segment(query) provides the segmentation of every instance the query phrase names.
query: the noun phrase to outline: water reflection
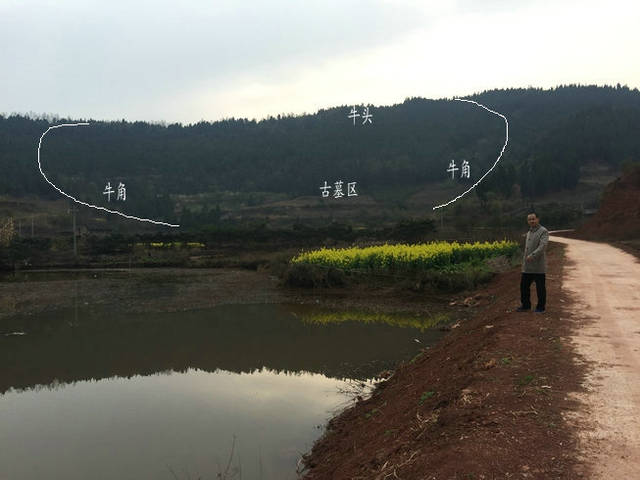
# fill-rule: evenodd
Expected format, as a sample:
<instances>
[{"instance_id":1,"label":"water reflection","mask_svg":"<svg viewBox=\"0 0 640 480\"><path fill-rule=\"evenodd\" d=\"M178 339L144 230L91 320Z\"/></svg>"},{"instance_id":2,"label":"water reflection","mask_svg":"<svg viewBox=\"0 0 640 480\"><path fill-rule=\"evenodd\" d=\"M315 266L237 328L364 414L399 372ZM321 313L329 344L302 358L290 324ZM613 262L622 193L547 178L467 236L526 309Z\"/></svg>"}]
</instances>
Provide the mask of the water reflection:
<instances>
[{"instance_id":1,"label":"water reflection","mask_svg":"<svg viewBox=\"0 0 640 480\"><path fill-rule=\"evenodd\" d=\"M325 322L309 321L320 316L316 309L300 306L291 307L276 305L228 305L200 311L154 314L136 314L115 311L111 308L80 308L32 316L16 316L2 321L2 332L26 332L24 336L0 336L0 393L12 388L21 389L57 381L66 383L82 380L152 374L161 371L185 371L190 367L212 372L221 369L238 373L249 372L265 367L275 371L323 373L329 377L367 379L405 359L414 355L420 346L414 339L428 345L440 335L438 331L395 327L386 323L363 323L355 321Z\"/></svg>"},{"instance_id":2,"label":"water reflection","mask_svg":"<svg viewBox=\"0 0 640 480\"><path fill-rule=\"evenodd\" d=\"M15 479L55 478L76 479L99 478L165 479L184 478L214 478L225 470L231 460L228 478L246 478L282 479L295 478L296 463L302 452L309 449L321 431L316 426L325 423L329 411L347 398L338 391L341 386L348 387L348 382L328 378L320 374L283 374L264 369L256 372L237 374L225 371L207 372L190 369L185 372L78 382L72 385L6 393L0 397L0 478ZM236 440L232 457L231 450L234 435Z\"/></svg>"},{"instance_id":3,"label":"water reflection","mask_svg":"<svg viewBox=\"0 0 640 480\"><path fill-rule=\"evenodd\" d=\"M419 315L415 314L391 314L380 312L376 312L352 310L341 311L314 309L315 310L302 313L298 316L305 323L325 325L348 322L353 322L369 324L384 324L397 327L418 329L422 332L443 323L446 323L449 319L448 315L441 313L430 316Z\"/></svg>"},{"instance_id":4,"label":"water reflection","mask_svg":"<svg viewBox=\"0 0 640 480\"><path fill-rule=\"evenodd\" d=\"M436 321L412 316L367 315L363 312L333 312L297 305L228 305L200 311L133 314L111 305L98 308L78 305L71 309L30 316L20 315L1 320L0 330L0 478L17 479L52 478L213 479L226 470L229 478L295 479L296 462L302 453L309 450L331 412L348 400L354 379L367 380L439 338L440 332L423 328ZM24 335L3 335L22 331Z\"/></svg>"}]
</instances>

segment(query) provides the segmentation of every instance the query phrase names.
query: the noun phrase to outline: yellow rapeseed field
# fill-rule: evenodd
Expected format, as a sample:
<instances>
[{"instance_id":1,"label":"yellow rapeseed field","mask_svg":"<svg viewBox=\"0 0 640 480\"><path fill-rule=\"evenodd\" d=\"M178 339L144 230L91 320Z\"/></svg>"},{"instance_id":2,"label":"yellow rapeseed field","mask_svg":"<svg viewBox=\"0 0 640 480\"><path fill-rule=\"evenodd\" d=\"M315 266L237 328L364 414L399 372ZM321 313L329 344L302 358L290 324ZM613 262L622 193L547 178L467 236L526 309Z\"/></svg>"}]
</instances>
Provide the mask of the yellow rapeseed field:
<instances>
[{"instance_id":1,"label":"yellow rapeseed field","mask_svg":"<svg viewBox=\"0 0 640 480\"><path fill-rule=\"evenodd\" d=\"M324 248L317 250L301 253L292 259L292 263L303 263L345 269L366 269L378 271L414 271L446 267L465 262L479 260L498 255L512 255L518 248L517 243L504 240L492 242L459 243L439 242L409 245L405 244L385 245L361 248L357 247L338 249L332 249Z\"/></svg>"},{"instance_id":2,"label":"yellow rapeseed field","mask_svg":"<svg viewBox=\"0 0 640 480\"><path fill-rule=\"evenodd\" d=\"M188 248L204 248L205 244L198 242L153 242L147 243L140 242L135 244L137 246L149 246L152 248L169 248L173 247L184 248L185 246Z\"/></svg>"}]
</instances>

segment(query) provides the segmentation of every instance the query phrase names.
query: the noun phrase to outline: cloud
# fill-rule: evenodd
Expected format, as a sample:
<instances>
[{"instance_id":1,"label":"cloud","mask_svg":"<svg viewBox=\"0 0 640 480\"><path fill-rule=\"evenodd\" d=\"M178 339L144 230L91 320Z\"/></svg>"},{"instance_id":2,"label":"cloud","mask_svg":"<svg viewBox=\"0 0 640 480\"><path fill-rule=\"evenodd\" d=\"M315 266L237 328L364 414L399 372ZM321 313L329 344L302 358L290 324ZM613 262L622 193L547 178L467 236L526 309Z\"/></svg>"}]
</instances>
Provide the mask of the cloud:
<instances>
[{"instance_id":1,"label":"cloud","mask_svg":"<svg viewBox=\"0 0 640 480\"><path fill-rule=\"evenodd\" d=\"M0 62L7 67L0 81L0 101L8 109L82 113L117 118L129 111L141 112L153 102L194 89L221 88L232 84L237 76L253 75L263 81L279 81L292 69L322 63L328 59L386 44L425 24L424 12L409 5L394 5L381 1L362 0L346 1L307 0L303 2L284 0L242 2L230 1L195 1L176 3L165 0L132 2L76 1L56 2L40 0L26 3L12 2L3 6L0 22L0 44L12 46L0 51Z\"/></svg>"},{"instance_id":2,"label":"cloud","mask_svg":"<svg viewBox=\"0 0 640 480\"><path fill-rule=\"evenodd\" d=\"M240 116L261 118L271 114L312 112L322 107L358 103L390 104L411 96L461 96L492 88L537 86L548 87L562 83L620 83L640 87L640 65L632 61L640 36L636 25L640 17L640 5L622 0L569 0L565 2L526 0L522 2L458 0L442 1L404 0L259 0L250 2L193 0L177 4L166 0L132 2L93 0L3 0L0 4L0 63L4 66L0 81L0 107L6 112L48 112L80 118L164 120L190 122Z\"/></svg>"}]
</instances>

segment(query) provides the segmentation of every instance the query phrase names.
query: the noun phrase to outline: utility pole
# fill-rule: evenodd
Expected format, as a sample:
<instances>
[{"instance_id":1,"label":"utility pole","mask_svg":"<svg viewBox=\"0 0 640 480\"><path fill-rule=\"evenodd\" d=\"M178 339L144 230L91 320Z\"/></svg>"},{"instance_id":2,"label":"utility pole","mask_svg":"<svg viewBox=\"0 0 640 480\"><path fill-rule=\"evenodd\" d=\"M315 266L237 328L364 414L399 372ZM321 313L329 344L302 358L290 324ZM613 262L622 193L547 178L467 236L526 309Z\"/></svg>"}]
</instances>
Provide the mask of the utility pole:
<instances>
[{"instance_id":1,"label":"utility pole","mask_svg":"<svg viewBox=\"0 0 640 480\"><path fill-rule=\"evenodd\" d=\"M77 207L73 204L71 204L69 208L68 213L72 213L73 231L73 247L74 257L78 258L77 257L77 251L76 230L76 212L78 211Z\"/></svg>"},{"instance_id":2,"label":"utility pole","mask_svg":"<svg viewBox=\"0 0 640 480\"><path fill-rule=\"evenodd\" d=\"M32 215L31 220L31 238L35 237L34 236L34 218Z\"/></svg>"},{"instance_id":3,"label":"utility pole","mask_svg":"<svg viewBox=\"0 0 640 480\"><path fill-rule=\"evenodd\" d=\"M74 207L72 207L73 219L73 244L74 256L77 257L77 249L76 228L76 214L77 210L74 205Z\"/></svg>"}]
</instances>

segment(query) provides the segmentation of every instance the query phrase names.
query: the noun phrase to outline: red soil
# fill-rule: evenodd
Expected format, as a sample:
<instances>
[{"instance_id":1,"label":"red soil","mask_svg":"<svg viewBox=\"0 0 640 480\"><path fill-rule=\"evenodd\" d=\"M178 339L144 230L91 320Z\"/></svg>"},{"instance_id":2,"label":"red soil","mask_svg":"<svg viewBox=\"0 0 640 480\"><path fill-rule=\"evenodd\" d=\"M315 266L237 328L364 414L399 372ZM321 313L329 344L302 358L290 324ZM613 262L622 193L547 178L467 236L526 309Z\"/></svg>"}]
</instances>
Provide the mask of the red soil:
<instances>
[{"instance_id":1,"label":"red soil","mask_svg":"<svg viewBox=\"0 0 640 480\"><path fill-rule=\"evenodd\" d=\"M326 432L305 458L304 479L415 479L576 478L582 468L575 459L576 434L563 419L563 412L577 408L567 397L568 393L579 390L583 372L576 362L567 338L571 323L560 307L570 301L561 289L563 247L552 243L548 250L549 270L547 274L548 309L546 314L517 313L512 310L519 304L519 269L500 275L480 292L479 305L466 309L476 311L438 344L413 361L400 365L392 376L379 386L369 399L361 400L328 423Z\"/></svg>"},{"instance_id":2,"label":"red soil","mask_svg":"<svg viewBox=\"0 0 640 480\"><path fill-rule=\"evenodd\" d=\"M589 221L576 230L576 237L586 239L640 239L640 166L628 171L606 187L603 195L600 209Z\"/></svg>"}]
</instances>

